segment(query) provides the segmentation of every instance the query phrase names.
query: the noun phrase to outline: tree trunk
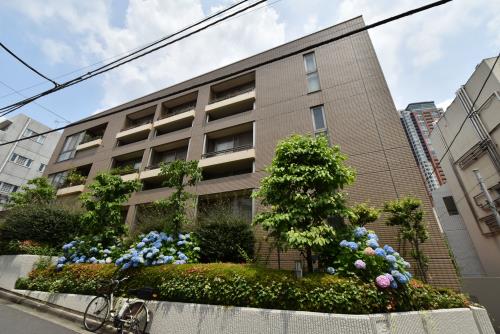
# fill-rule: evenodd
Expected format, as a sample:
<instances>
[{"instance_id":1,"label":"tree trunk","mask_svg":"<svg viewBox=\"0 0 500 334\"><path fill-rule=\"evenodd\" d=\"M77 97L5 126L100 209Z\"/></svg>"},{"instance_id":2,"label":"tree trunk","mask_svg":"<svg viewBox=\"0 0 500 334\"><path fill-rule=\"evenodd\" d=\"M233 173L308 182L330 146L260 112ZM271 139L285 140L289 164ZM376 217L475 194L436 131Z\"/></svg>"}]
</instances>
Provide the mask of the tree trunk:
<instances>
[{"instance_id":1,"label":"tree trunk","mask_svg":"<svg viewBox=\"0 0 500 334\"><path fill-rule=\"evenodd\" d=\"M414 242L415 252L416 257L417 265L419 269L421 277L425 284L426 282L427 284L427 279L426 272L424 268L424 264L422 259L422 255L420 251L418 238L417 240L416 237L413 242Z\"/></svg>"},{"instance_id":2,"label":"tree trunk","mask_svg":"<svg viewBox=\"0 0 500 334\"><path fill-rule=\"evenodd\" d=\"M278 265L278 269L281 269L281 253L279 245L277 248L277 255Z\"/></svg>"},{"instance_id":3,"label":"tree trunk","mask_svg":"<svg viewBox=\"0 0 500 334\"><path fill-rule=\"evenodd\" d=\"M312 251L310 246L306 247L306 256L308 272L312 273L314 269L313 268Z\"/></svg>"}]
</instances>

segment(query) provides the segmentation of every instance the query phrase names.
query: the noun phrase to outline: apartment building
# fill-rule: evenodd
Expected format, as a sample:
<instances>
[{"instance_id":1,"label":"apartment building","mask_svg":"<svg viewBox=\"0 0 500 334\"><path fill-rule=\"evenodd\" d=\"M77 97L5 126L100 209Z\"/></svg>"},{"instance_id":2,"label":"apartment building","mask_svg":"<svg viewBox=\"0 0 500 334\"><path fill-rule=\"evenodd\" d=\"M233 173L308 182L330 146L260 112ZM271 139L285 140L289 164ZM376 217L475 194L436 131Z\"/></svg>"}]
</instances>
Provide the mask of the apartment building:
<instances>
[{"instance_id":1,"label":"apartment building","mask_svg":"<svg viewBox=\"0 0 500 334\"><path fill-rule=\"evenodd\" d=\"M171 190L162 187L157 164L177 159L198 160L205 179L193 189L200 205L211 205L217 198L226 197L234 209L251 217L260 209L258 202L250 200L250 193L257 187L273 157L277 141L293 134L327 134L331 143L337 145L349 156L348 163L358 171L357 182L348 190L352 202L368 201L375 206L409 194L422 198L431 236L424 249L430 257L429 281L442 286L458 288L456 273L432 211L425 187L410 149L368 33L363 32L335 42L313 46L365 25L361 16L323 30L103 112L102 118L69 128L64 132L45 173L60 187L57 194L66 197L85 191L85 185L63 185L68 170L77 169L87 178L87 185L98 172L119 168L125 180L137 178L143 181L143 189L133 194L127 204L126 222L134 225L137 210L143 205L168 196ZM260 241L257 247L261 259L273 267L277 262L277 253L266 244L262 231L258 232ZM397 232L380 221L371 226L381 234L384 242L397 244ZM291 268L300 256L294 251L281 256L282 267Z\"/></svg>"},{"instance_id":2,"label":"apartment building","mask_svg":"<svg viewBox=\"0 0 500 334\"><path fill-rule=\"evenodd\" d=\"M61 135L58 132L39 136L32 139L2 146L0 148L0 210L2 210L4 204L8 202L11 193L16 192L20 186L24 184L31 179L42 176L55 147ZM9 119L4 118L0 118L0 143L6 142L48 131L50 128L43 124L23 114L19 114Z\"/></svg>"},{"instance_id":3,"label":"apartment building","mask_svg":"<svg viewBox=\"0 0 500 334\"><path fill-rule=\"evenodd\" d=\"M405 109L400 111L401 120L416 162L420 169L426 185L429 194L440 186L446 182L446 180L438 159L432 145L430 138L430 134L436 121L440 118L443 113L442 109L436 107L434 101L411 103Z\"/></svg>"},{"instance_id":4,"label":"apartment building","mask_svg":"<svg viewBox=\"0 0 500 334\"><path fill-rule=\"evenodd\" d=\"M465 84L459 88L453 101L436 125L431 135L431 139L438 156L443 159L441 164L447 178L447 183L458 212L463 218L464 224L484 271L478 271L476 277L463 277L464 289L472 294L486 299L481 301L492 312L496 312L496 319L500 319L500 304L496 296L500 295L500 227L473 172L477 169L481 175L498 209L500 198L500 154L498 146L500 142L500 64L497 63L482 92L478 95L495 61L495 57L482 60ZM453 252L460 252L462 245L453 248ZM472 110L473 101L477 99Z\"/></svg>"}]
</instances>

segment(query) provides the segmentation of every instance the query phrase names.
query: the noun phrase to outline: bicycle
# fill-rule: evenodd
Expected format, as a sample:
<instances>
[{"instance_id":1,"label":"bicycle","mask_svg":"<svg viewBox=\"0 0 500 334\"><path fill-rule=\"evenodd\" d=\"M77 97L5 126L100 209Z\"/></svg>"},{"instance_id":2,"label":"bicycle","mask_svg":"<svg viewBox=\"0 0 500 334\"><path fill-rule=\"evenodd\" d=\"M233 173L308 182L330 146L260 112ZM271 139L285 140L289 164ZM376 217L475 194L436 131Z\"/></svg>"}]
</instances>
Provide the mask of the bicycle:
<instances>
[{"instance_id":1,"label":"bicycle","mask_svg":"<svg viewBox=\"0 0 500 334\"><path fill-rule=\"evenodd\" d=\"M84 314L83 323L86 330L94 332L101 328L109 318L119 334L123 333L124 328L135 334L141 334L146 333L146 328L150 319L149 311L146 305L147 300L153 296L153 289L148 287L137 289L129 290L129 294L135 295L137 298L132 299L128 297L121 307L118 313L115 312L116 302L114 297L114 293L122 282L130 277L126 277L120 280L112 279L106 291L99 293L96 297L91 300L86 309Z\"/></svg>"}]
</instances>

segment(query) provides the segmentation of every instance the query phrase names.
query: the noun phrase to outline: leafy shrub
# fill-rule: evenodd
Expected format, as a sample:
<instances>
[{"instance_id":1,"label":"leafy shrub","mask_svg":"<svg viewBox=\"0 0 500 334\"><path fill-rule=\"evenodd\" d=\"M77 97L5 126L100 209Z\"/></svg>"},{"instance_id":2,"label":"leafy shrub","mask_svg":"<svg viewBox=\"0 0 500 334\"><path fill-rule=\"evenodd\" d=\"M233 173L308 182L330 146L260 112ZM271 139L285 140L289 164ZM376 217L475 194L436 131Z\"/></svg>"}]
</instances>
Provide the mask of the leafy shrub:
<instances>
[{"instance_id":1,"label":"leafy shrub","mask_svg":"<svg viewBox=\"0 0 500 334\"><path fill-rule=\"evenodd\" d=\"M395 289L399 286L408 284L412 276L407 270L410 266L391 246L387 245L381 246L375 233L366 229L365 227L355 227L348 226L338 232L336 238L346 238L339 242L338 239L328 247L329 252L323 252L324 262L331 266L326 268L328 273L348 277L355 276L367 282L374 282L379 288L391 288Z\"/></svg>"},{"instance_id":2,"label":"leafy shrub","mask_svg":"<svg viewBox=\"0 0 500 334\"><path fill-rule=\"evenodd\" d=\"M0 227L1 231L0 233L3 240L30 240L53 247L59 247L69 238L81 232L81 225L79 222L79 215L71 211L65 209L47 205L34 205L32 206L17 206L9 210L4 222Z\"/></svg>"},{"instance_id":3,"label":"leafy shrub","mask_svg":"<svg viewBox=\"0 0 500 334\"><path fill-rule=\"evenodd\" d=\"M196 239L192 238L189 233L181 234L176 238L163 232L159 233L155 231L152 231L146 235L139 236L139 241L132 246L126 253L116 260L115 264L123 270L133 267L158 265L172 263L176 264L197 263L198 261L200 248L197 244Z\"/></svg>"},{"instance_id":4,"label":"leafy shrub","mask_svg":"<svg viewBox=\"0 0 500 334\"><path fill-rule=\"evenodd\" d=\"M13 240L9 242L8 246L10 250L10 254L24 254L46 256L55 256L60 253L58 249L47 245L41 244L37 242L31 240L27 240L21 241Z\"/></svg>"},{"instance_id":5,"label":"leafy shrub","mask_svg":"<svg viewBox=\"0 0 500 334\"><path fill-rule=\"evenodd\" d=\"M124 273L132 278L120 287L122 295L131 288L151 286L156 288L159 300L222 305L227 305L335 313L362 314L392 311L427 310L431 309L467 307L468 302L463 295L444 289L437 289L414 280L403 289L391 290L380 289L372 282L366 283L356 278L345 278L319 273L311 274L300 280L294 278L291 272L267 269L250 265L228 264L187 264L181 266L167 265L129 269ZM95 294L100 280L112 277L116 272L116 267L109 265L68 265L58 272L54 268L32 271L28 278L19 279L16 284L16 289L24 289L57 292L87 294Z\"/></svg>"},{"instance_id":6,"label":"leafy shrub","mask_svg":"<svg viewBox=\"0 0 500 334\"><path fill-rule=\"evenodd\" d=\"M201 251L201 261L205 263L214 262L229 262L238 263L245 262L246 258L253 258L255 239L253 230L249 223L242 218L234 215L223 207L219 210L215 210L204 215L198 223L196 234L199 240Z\"/></svg>"}]
</instances>

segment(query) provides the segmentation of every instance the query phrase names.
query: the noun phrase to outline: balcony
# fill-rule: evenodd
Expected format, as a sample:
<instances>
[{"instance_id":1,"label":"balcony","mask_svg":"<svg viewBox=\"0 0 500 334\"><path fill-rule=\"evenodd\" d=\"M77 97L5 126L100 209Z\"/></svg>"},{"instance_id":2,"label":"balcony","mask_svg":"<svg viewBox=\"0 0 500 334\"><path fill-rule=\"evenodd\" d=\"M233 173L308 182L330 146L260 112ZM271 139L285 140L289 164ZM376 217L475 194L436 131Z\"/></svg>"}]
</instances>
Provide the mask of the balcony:
<instances>
[{"instance_id":1,"label":"balcony","mask_svg":"<svg viewBox=\"0 0 500 334\"><path fill-rule=\"evenodd\" d=\"M116 138L118 141L118 146L124 145L142 140L148 139L150 131L153 129L154 114L155 116L156 106L152 106L143 110L127 115L124 128L116 134Z\"/></svg>"},{"instance_id":2,"label":"balcony","mask_svg":"<svg viewBox=\"0 0 500 334\"><path fill-rule=\"evenodd\" d=\"M60 177L56 179L55 186L57 189L56 196L63 196L75 194L83 192L85 187L86 182L92 166L91 164L89 165L80 166L76 168L71 170L58 173ZM53 180L55 175L53 175L52 178Z\"/></svg>"},{"instance_id":3,"label":"balcony","mask_svg":"<svg viewBox=\"0 0 500 334\"><path fill-rule=\"evenodd\" d=\"M211 166L218 165L222 165L240 161L246 161L255 159L255 150L252 145L244 145L246 146L241 146L230 149L214 152L204 154L202 158L199 162L199 168L205 168Z\"/></svg>"},{"instance_id":4,"label":"balcony","mask_svg":"<svg viewBox=\"0 0 500 334\"><path fill-rule=\"evenodd\" d=\"M159 166L160 165L155 165L151 166L148 166L145 170L140 173L139 178L142 180L146 179L150 179L158 177L161 169Z\"/></svg>"},{"instance_id":5,"label":"balcony","mask_svg":"<svg viewBox=\"0 0 500 334\"><path fill-rule=\"evenodd\" d=\"M161 119L154 122L153 127L157 130L157 134L160 135L170 132L190 127L192 126L192 123L195 116L195 112L194 108L189 110L180 112L173 114L169 114L164 118Z\"/></svg>"},{"instance_id":6,"label":"balcony","mask_svg":"<svg viewBox=\"0 0 500 334\"><path fill-rule=\"evenodd\" d=\"M83 184L79 184L81 185L77 185L61 188L58 189L56 194L58 197L63 196L75 194L84 192L85 185Z\"/></svg>"},{"instance_id":7,"label":"balcony","mask_svg":"<svg viewBox=\"0 0 500 334\"><path fill-rule=\"evenodd\" d=\"M252 110L254 109L254 103L256 95L255 92L255 87L251 85L222 96L212 101L213 102L205 107L205 110L209 116L209 120L213 120Z\"/></svg>"},{"instance_id":8,"label":"balcony","mask_svg":"<svg viewBox=\"0 0 500 334\"><path fill-rule=\"evenodd\" d=\"M92 148L97 147L102 145L102 138L98 138L89 141L80 143L76 148L76 151L80 151Z\"/></svg>"},{"instance_id":9,"label":"balcony","mask_svg":"<svg viewBox=\"0 0 500 334\"><path fill-rule=\"evenodd\" d=\"M153 123L149 121L149 123L138 125L129 126L116 134L116 139L120 141L122 144L126 144L146 139L148 138L149 134L153 127Z\"/></svg>"}]
</instances>

